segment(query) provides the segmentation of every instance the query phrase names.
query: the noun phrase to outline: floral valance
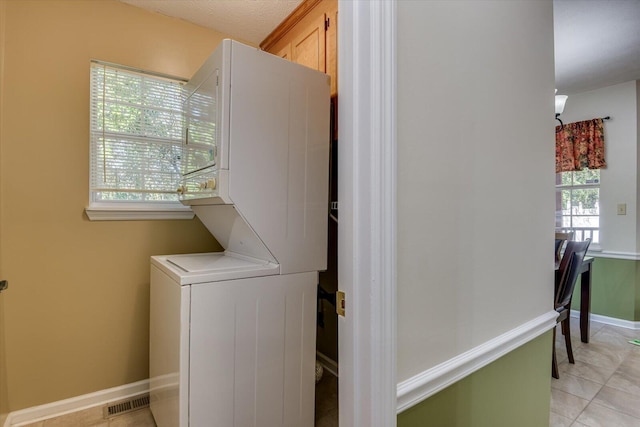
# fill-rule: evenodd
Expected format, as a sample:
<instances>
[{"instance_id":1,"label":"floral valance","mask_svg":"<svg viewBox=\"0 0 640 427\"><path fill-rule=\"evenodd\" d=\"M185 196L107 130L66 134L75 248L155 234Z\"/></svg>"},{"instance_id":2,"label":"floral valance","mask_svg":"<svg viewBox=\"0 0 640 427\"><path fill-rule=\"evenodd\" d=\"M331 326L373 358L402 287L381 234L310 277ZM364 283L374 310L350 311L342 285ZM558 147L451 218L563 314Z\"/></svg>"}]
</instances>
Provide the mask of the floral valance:
<instances>
[{"instance_id":1,"label":"floral valance","mask_svg":"<svg viewBox=\"0 0 640 427\"><path fill-rule=\"evenodd\" d=\"M601 169L606 167L605 155L603 124L603 120L599 118L590 120L566 124L561 130L559 126L556 129L556 172L579 171L586 168L591 169Z\"/></svg>"}]
</instances>

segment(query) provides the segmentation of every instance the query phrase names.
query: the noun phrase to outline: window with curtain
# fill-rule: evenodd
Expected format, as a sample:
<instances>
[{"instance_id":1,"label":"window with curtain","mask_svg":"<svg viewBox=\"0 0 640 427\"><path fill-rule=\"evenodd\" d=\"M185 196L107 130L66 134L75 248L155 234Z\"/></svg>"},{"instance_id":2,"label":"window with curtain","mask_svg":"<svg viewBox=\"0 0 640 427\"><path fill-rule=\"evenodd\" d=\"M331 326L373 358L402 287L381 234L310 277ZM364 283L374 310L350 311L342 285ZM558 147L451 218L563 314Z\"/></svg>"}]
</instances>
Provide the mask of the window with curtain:
<instances>
[{"instance_id":1,"label":"window with curtain","mask_svg":"<svg viewBox=\"0 0 640 427\"><path fill-rule=\"evenodd\" d=\"M604 136L602 119L594 119L581 122L565 124L563 128L556 128L556 231L573 231L576 240L584 240L589 238L596 243L600 241L599 205L600 177L600 169L606 167L604 143Z\"/></svg>"},{"instance_id":2,"label":"window with curtain","mask_svg":"<svg viewBox=\"0 0 640 427\"><path fill-rule=\"evenodd\" d=\"M90 207L104 206L129 208L133 206L144 208L180 207L176 191L180 178L181 143L183 133L182 90L185 81L116 65L93 61L91 65L90 118Z\"/></svg>"}]
</instances>

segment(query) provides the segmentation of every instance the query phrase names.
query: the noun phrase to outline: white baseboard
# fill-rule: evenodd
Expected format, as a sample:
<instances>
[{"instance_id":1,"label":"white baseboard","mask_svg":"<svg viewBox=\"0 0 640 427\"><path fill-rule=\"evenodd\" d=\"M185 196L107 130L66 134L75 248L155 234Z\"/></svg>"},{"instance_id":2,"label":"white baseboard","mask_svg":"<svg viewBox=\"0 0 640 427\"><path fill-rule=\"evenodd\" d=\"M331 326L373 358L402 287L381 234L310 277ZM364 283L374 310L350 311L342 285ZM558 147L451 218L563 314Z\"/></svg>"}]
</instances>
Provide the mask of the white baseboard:
<instances>
[{"instance_id":1,"label":"white baseboard","mask_svg":"<svg viewBox=\"0 0 640 427\"><path fill-rule=\"evenodd\" d=\"M397 389L397 412L399 413L417 404L445 388L451 385L535 338L552 329L556 324L557 312L550 311L542 315L453 358L421 373L398 384Z\"/></svg>"},{"instance_id":2,"label":"white baseboard","mask_svg":"<svg viewBox=\"0 0 640 427\"><path fill-rule=\"evenodd\" d=\"M325 370L329 372L338 378L338 363L322 353L316 350L316 357Z\"/></svg>"},{"instance_id":3,"label":"white baseboard","mask_svg":"<svg viewBox=\"0 0 640 427\"><path fill-rule=\"evenodd\" d=\"M67 414L83 410L97 406L105 405L111 402L135 396L149 392L149 379L112 388L47 404L41 405L20 410L9 413L7 418L4 423L4 427L17 427L37 422L42 420Z\"/></svg>"},{"instance_id":4,"label":"white baseboard","mask_svg":"<svg viewBox=\"0 0 640 427\"><path fill-rule=\"evenodd\" d=\"M640 330L640 322L636 321L632 321L621 319L590 313L589 317L591 321L597 322L609 325L635 330ZM579 318L580 314L579 310L571 310L571 317Z\"/></svg>"}]
</instances>

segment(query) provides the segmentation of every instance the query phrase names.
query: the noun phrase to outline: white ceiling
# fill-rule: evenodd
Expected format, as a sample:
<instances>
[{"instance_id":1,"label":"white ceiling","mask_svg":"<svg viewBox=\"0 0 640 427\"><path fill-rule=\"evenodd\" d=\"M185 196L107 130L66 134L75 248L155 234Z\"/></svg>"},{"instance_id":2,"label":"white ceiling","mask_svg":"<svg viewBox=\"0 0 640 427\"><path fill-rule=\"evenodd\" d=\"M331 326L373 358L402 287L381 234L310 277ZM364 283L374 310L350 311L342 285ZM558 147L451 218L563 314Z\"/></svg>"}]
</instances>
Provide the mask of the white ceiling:
<instances>
[{"instance_id":1,"label":"white ceiling","mask_svg":"<svg viewBox=\"0 0 640 427\"><path fill-rule=\"evenodd\" d=\"M300 4L302 0L119 0L125 3L165 15L182 19L189 22L221 32L235 38L258 45Z\"/></svg>"},{"instance_id":2,"label":"white ceiling","mask_svg":"<svg viewBox=\"0 0 640 427\"><path fill-rule=\"evenodd\" d=\"M571 94L632 80L640 80L640 0L554 0L556 68L556 85L558 93ZM119 0L126 3L197 24L258 45L302 0Z\"/></svg>"},{"instance_id":3,"label":"white ceiling","mask_svg":"<svg viewBox=\"0 0 640 427\"><path fill-rule=\"evenodd\" d=\"M640 0L554 0L554 28L556 67L556 85L559 93L568 94L577 93L628 81L640 79Z\"/></svg>"}]
</instances>

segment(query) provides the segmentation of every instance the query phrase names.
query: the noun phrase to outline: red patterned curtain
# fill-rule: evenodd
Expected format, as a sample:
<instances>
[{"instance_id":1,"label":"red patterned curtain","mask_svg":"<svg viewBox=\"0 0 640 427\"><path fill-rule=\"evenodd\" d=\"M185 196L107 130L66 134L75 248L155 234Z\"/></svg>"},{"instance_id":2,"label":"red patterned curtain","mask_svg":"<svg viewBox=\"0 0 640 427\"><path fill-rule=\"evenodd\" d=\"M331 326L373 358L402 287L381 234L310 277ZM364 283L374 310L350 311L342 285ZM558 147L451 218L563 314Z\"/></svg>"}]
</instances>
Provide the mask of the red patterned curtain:
<instances>
[{"instance_id":1,"label":"red patterned curtain","mask_svg":"<svg viewBox=\"0 0 640 427\"><path fill-rule=\"evenodd\" d=\"M579 171L586 168L591 169L601 169L606 167L604 141L603 123L602 119L593 119L590 120L566 124L562 130L556 127L556 172Z\"/></svg>"}]
</instances>

